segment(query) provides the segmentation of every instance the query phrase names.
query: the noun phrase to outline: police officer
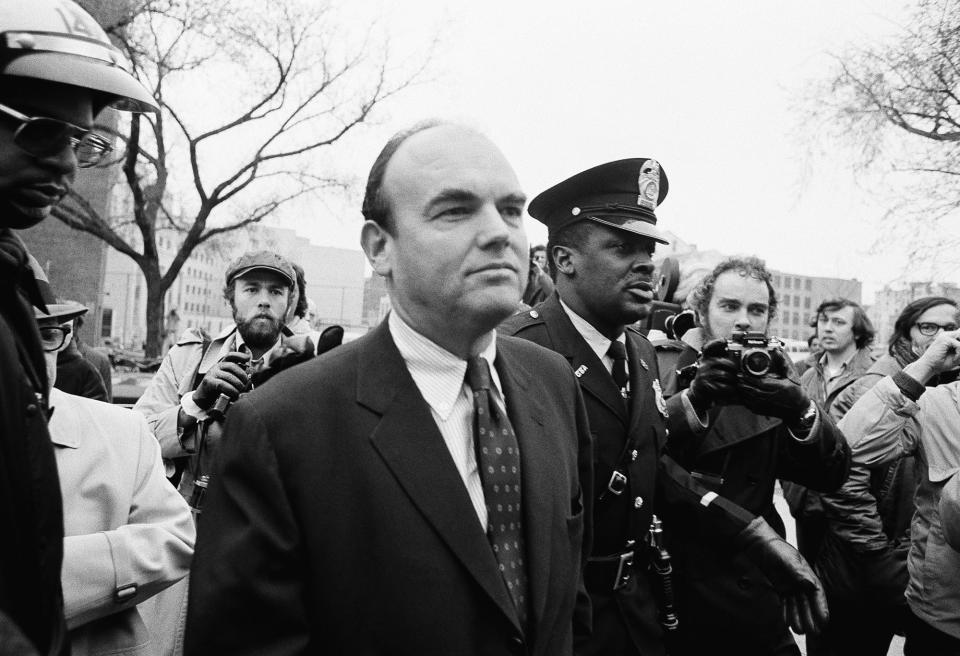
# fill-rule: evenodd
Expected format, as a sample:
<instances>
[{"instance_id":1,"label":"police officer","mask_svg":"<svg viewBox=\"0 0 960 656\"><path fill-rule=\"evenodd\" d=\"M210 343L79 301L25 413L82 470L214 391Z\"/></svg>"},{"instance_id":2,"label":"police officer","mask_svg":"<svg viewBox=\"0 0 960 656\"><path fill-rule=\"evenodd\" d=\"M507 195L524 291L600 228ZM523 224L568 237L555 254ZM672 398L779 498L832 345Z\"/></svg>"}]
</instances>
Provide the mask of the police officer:
<instances>
[{"instance_id":1,"label":"police officer","mask_svg":"<svg viewBox=\"0 0 960 656\"><path fill-rule=\"evenodd\" d=\"M92 130L95 115L108 104L121 104L130 109L155 109L153 98L124 67L124 58L93 19L70 0L33 0L0 2L0 373L0 522L5 536L0 541L0 652L54 654L67 650L60 587L63 534L61 499L54 457L46 426L47 383L43 353L31 304L44 308L25 247L13 231L41 222L66 192L78 166L92 166L110 149L111 141Z\"/></svg>"},{"instance_id":2,"label":"police officer","mask_svg":"<svg viewBox=\"0 0 960 656\"><path fill-rule=\"evenodd\" d=\"M530 310L509 318L500 330L535 342L567 357L579 381L585 399L594 446L593 544L584 579L593 604L593 635L579 639L577 654L665 654L665 637L675 629L663 580L650 574L652 553L647 541L659 496L673 501L676 510L664 522L693 522L709 527L720 546L744 548L773 576L797 588L814 576L796 552L780 539L757 539L752 514L707 490L662 453L668 438L666 406L658 378L657 359L652 345L631 325L642 317L654 296L652 255L656 243L667 243L657 226L656 209L667 195L668 179L656 159L632 158L603 164L578 174L541 193L529 204L529 214L549 227L548 254L557 293Z\"/></svg>"}]
</instances>

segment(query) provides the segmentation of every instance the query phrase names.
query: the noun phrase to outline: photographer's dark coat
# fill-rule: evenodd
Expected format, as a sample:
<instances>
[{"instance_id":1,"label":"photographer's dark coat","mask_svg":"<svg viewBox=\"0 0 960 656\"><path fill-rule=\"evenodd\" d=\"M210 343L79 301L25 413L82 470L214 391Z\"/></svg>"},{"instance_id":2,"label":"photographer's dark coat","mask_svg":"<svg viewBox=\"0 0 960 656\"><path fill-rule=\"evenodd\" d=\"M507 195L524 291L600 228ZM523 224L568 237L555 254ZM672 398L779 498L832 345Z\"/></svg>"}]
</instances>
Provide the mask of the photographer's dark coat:
<instances>
[{"instance_id":1,"label":"photographer's dark coat","mask_svg":"<svg viewBox=\"0 0 960 656\"><path fill-rule=\"evenodd\" d=\"M828 414L822 411L806 443L797 440L780 419L758 415L739 404L714 408L709 412L709 427L704 434L695 434L683 418L680 393L668 400L671 436L667 451L706 486L754 514L760 515L783 536L785 527L772 502L776 478L793 481L820 492L837 490L847 477L850 453L845 439ZM707 527L693 523L674 525L672 548L677 566L677 589L683 623L682 634L693 645L687 653L789 653L776 651L778 647L789 649L793 642L783 619L779 597L755 564L736 554L714 549L715 538ZM690 348L679 364L694 362L697 352Z\"/></svg>"},{"instance_id":2,"label":"photographer's dark coat","mask_svg":"<svg viewBox=\"0 0 960 656\"><path fill-rule=\"evenodd\" d=\"M574 327L555 294L533 309L513 316L502 324L498 331L535 342L565 356L577 376L585 400L594 446L594 532L592 557L601 557L627 550L627 540L636 541L635 574L628 585L616 592L612 591L614 572L604 568L604 576L594 576L595 566L588 565L585 578L593 606L593 635L577 644L577 654L665 654L664 637L655 596L655 583L646 570L649 563L645 541L655 508L665 497L673 500L673 516L663 518L667 529L678 523L695 522L711 528L715 541L734 537L753 517L722 499L706 507L699 502L707 491L671 460L662 456L668 434L665 419L666 407L660 394L656 354L650 342L634 328L626 329L626 345L632 394L629 409L602 362ZM627 487L621 495L603 494L616 466L621 465L627 476ZM545 387L553 383L549 377L542 374L540 384Z\"/></svg>"},{"instance_id":3,"label":"photographer's dark coat","mask_svg":"<svg viewBox=\"0 0 960 656\"><path fill-rule=\"evenodd\" d=\"M580 578L584 530L589 531L589 507L584 508L582 494L590 494L590 442L583 405L574 378L563 360L520 339L498 338L495 364L521 452L522 489L530 587L530 629L523 635L488 541L451 455L384 322L368 335L285 372L235 403L227 417L220 468L214 473L200 526L192 579L186 642L186 656L213 654L251 655L316 654L503 656L510 654L562 656L571 654L574 621L586 624L590 607ZM541 386L541 375L552 381L548 389Z\"/></svg>"}]
</instances>

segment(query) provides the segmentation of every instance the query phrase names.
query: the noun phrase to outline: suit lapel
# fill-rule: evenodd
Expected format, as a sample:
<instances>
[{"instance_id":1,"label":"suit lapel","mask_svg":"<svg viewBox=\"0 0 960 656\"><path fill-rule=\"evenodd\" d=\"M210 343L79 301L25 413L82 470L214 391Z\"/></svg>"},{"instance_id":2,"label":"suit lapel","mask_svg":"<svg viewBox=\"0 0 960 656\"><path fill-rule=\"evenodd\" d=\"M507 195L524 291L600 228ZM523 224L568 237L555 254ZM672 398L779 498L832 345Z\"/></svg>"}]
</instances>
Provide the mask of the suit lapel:
<instances>
[{"instance_id":1,"label":"suit lapel","mask_svg":"<svg viewBox=\"0 0 960 656\"><path fill-rule=\"evenodd\" d=\"M559 302L558 297L555 295L539 306L549 327L555 349L568 359L583 390L594 397L609 408L626 427L628 421L627 411L620 392L601 361L576 329Z\"/></svg>"},{"instance_id":2,"label":"suit lapel","mask_svg":"<svg viewBox=\"0 0 960 656\"><path fill-rule=\"evenodd\" d=\"M516 624L516 612L502 579L493 553L462 480L430 411L408 371L384 321L374 332L359 357L357 400L381 416L381 420L370 437L372 444L414 504L448 547L496 604Z\"/></svg>"},{"instance_id":3,"label":"suit lapel","mask_svg":"<svg viewBox=\"0 0 960 656\"><path fill-rule=\"evenodd\" d=\"M503 338L499 338L496 368L502 384L509 417L517 437L521 455L522 489L524 511L523 516L527 554L527 572L530 584L532 626L540 626L543 620L550 577L550 560L553 539L552 524L555 490L560 488L554 485L555 471L550 465L554 460L550 452L549 443L543 433L543 408L537 395L529 393L538 383L534 374L525 367L520 358L510 356L511 350Z\"/></svg>"}]
</instances>

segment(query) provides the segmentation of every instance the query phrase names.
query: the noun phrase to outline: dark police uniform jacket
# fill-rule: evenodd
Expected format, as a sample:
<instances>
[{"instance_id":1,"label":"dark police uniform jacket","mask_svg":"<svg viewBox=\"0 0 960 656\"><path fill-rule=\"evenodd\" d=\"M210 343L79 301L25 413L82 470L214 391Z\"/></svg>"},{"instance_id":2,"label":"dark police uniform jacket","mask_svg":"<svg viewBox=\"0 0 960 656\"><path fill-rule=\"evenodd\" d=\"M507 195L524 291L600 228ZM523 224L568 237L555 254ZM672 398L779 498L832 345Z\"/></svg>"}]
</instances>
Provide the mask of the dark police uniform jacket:
<instances>
[{"instance_id":1,"label":"dark police uniform jacket","mask_svg":"<svg viewBox=\"0 0 960 656\"><path fill-rule=\"evenodd\" d=\"M664 638L659 619L653 575L647 572L649 561L645 543L655 506L663 499L672 499L672 516L662 517L668 531L675 523L698 522L713 531L712 541L727 541L745 527L753 517L722 499L703 507L700 502L707 490L669 459L661 457L667 441L666 408L659 387L656 353L648 340L632 327L625 331L631 394L628 409L615 383L598 357L574 327L555 294L533 309L513 316L500 325L499 332L533 341L565 356L580 381L594 444L594 502L592 559L610 557L628 551L631 540L635 552L633 574L626 586L614 591L616 566L596 559L586 567L585 579L593 607L593 636L577 645L577 654L664 654ZM626 486L618 496L606 489L615 468L626 474ZM544 375L539 383L546 388L554 382Z\"/></svg>"},{"instance_id":2,"label":"dark police uniform jacket","mask_svg":"<svg viewBox=\"0 0 960 656\"><path fill-rule=\"evenodd\" d=\"M849 466L849 449L843 436L827 413L822 411L806 442L797 441L780 419L759 415L738 404L713 408L709 413L709 427L705 433L696 435L682 418L680 393L668 399L671 437L667 452L706 486L754 514L761 516L783 536L785 527L772 502L776 478L793 481L818 491L836 491L846 479ZM719 653L772 653L777 645L792 644L782 613L778 595L757 567L742 556L713 548L711 534L705 526L687 523L673 526L671 543L676 564L676 577L679 612L686 621L680 629L684 636ZM696 350L689 347L678 363L682 366L696 360Z\"/></svg>"},{"instance_id":3,"label":"dark police uniform jacket","mask_svg":"<svg viewBox=\"0 0 960 656\"><path fill-rule=\"evenodd\" d=\"M69 651L63 614L60 576L63 548L62 501L53 447L47 429L47 383L45 362L31 303L42 303L33 274L26 263L26 252L18 238L10 230L0 229L0 532L0 624L8 632L10 620L31 641L40 655Z\"/></svg>"},{"instance_id":4,"label":"dark police uniform jacket","mask_svg":"<svg viewBox=\"0 0 960 656\"><path fill-rule=\"evenodd\" d=\"M201 521L190 587L185 654L275 655L288 654L451 656L562 656L572 654L574 622L588 623L589 603L580 578L584 530L589 530L589 509L581 500L590 488L590 442L583 403L574 378L563 360L520 339L498 338L495 364L520 449L531 624L522 631L489 542L441 434L384 323L364 337L281 373L234 404L227 416L219 469L214 472ZM548 376L552 385L543 389L540 376Z\"/></svg>"}]
</instances>

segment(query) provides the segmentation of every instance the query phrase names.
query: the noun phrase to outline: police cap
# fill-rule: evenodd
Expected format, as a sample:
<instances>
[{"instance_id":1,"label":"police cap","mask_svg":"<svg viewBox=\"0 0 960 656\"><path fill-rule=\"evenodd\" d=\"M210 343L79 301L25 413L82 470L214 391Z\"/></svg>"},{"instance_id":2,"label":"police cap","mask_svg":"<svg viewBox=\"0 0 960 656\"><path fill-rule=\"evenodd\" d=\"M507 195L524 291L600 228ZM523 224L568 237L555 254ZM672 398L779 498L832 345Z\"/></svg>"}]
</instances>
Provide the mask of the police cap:
<instances>
[{"instance_id":1,"label":"police cap","mask_svg":"<svg viewBox=\"0 0 960 656\"><path fill-rule=\"evenodd\" d=\"M291 288L296 286L296 275L291 263L275 252L263 250L243 254L229 265L226 272L226 282L229 286L233 280L252 270L261 269L273 271L284 277Z\"/></svg>"},{"instance_id":2,"label":"police cap","mask_svg":"<svg viewBox=\"0 0 960 656\"><path fill-rule=\"evenodd\" d=\"M552 233L579 221L588 220L640 235L665 244L669 243L657 228L655 210L666 197L668 189L667 176L656 160L648 158L630 158L602 164L577 174L544 191L532 200L528 209L530 215L547 226Z\"/></svg>"}]
</instances>

